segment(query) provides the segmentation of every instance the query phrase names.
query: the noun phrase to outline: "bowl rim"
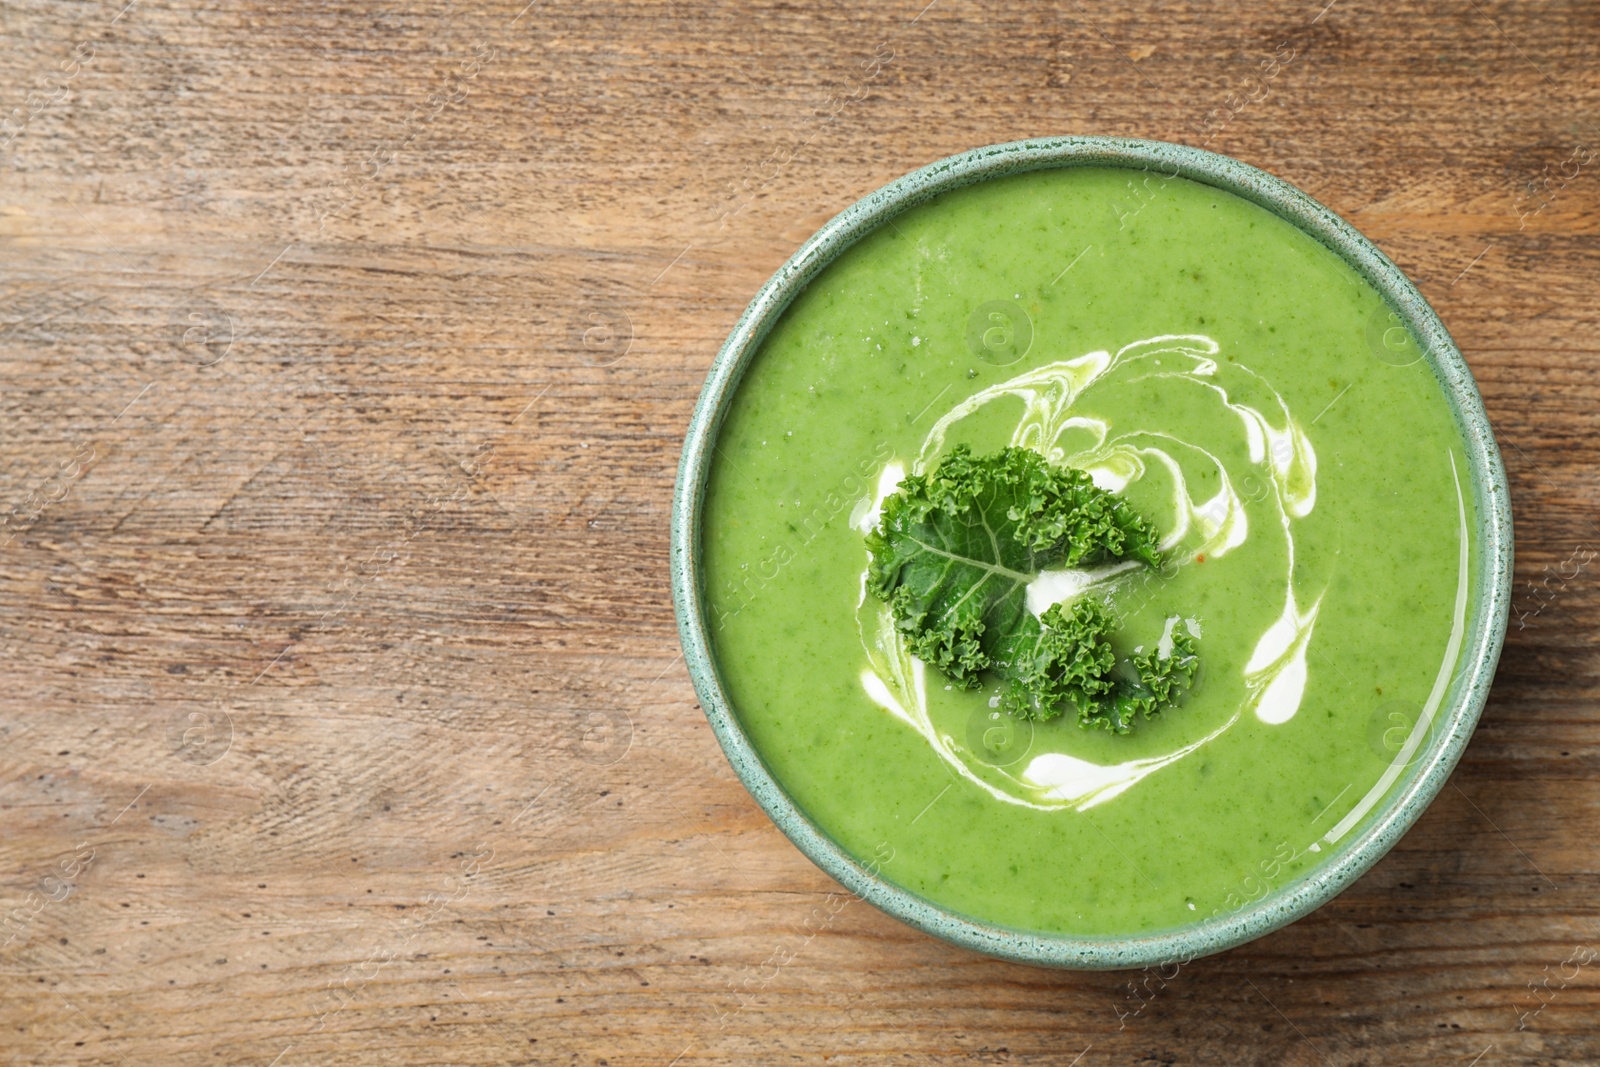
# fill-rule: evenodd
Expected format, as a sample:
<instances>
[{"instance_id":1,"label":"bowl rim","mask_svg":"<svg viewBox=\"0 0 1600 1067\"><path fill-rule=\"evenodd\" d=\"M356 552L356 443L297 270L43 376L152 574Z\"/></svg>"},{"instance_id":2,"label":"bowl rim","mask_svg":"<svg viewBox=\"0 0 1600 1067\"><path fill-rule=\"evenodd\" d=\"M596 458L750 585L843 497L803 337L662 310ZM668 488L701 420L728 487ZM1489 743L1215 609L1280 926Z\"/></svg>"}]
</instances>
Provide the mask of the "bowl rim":
<instances>
[{"instance_id":1,"label":"bowl rim","mask_svg":"<svg viewBox=\"0 0 1600 1067\"><path fill-rule=\"evenodd\" d=\"M1511 509L1502 459L1472 373L1440 319L1405 273L1344 219L1293 185L1233 158L1177 143L1099 136L1067 136L1030 139L981 147L939 160L888 183L843 210L808 239L762 286L732 329L711 367L687 428L671 511L671 583L684 660L709 723L735 773L763 810L802 853L860 899L926 933L979 952L1015 962L1080 969L1126 969L1183 962L1238 946L1300 919L1341 892L1374 865L1417 820L1454 770L1482 712L1503 644L1512 590L1513 538ZM738 720L719 676L706 623L699 570L704 489L722 419L747 367L790 302L844 250L894 216L945 192L979 182L1032 171L1084 166L1111 167L1183 177L1233 193L1278 215L1329 248L1376 288L1419 342L1447 398L1462 436L1476 509L1478 542L1472 577L1474 597L1467 634L1445 702L1425 750L1351 835L1310 871L1238 910L1188 925L1136 936L1056 935L987 923L952 911L893 883L838 845L799 808L768 771Z\"/></svg>"}]
</instances>

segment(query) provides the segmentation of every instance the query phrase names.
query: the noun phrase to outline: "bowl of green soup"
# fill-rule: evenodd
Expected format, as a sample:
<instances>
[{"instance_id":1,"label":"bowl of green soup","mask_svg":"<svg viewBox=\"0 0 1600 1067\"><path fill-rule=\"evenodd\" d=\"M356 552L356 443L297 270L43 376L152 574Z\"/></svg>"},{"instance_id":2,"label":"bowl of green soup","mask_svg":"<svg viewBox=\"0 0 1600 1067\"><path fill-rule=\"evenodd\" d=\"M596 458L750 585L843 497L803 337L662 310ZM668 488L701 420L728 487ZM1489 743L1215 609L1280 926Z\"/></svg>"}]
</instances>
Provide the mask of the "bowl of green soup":
<instances>
[{"instance_id":1,"label":"bowl of green soup","mask_svg":"<svg viewBox=\"0 0 1600 1067\"><path fill-rule=\"evenodd\" d=\"M1247 942L1311 912L1371 867L1419 817L1457 764L1485 702L1506 629L1512 562L1511 513L1501 459L1471 374L1439 319L1404 273L1347 223L1291 185L1229 158L1174 144L1105 138L1053 138L985 147L929 165L870 194L825 225L760 289L715 360L687 433L673 511L672 581L686 663L711 726L744 786L800 850L852 892L912 926L971 949L1020 962L1078 968L1127 968L1186 960Z\"/></svg>"}]
</instances>

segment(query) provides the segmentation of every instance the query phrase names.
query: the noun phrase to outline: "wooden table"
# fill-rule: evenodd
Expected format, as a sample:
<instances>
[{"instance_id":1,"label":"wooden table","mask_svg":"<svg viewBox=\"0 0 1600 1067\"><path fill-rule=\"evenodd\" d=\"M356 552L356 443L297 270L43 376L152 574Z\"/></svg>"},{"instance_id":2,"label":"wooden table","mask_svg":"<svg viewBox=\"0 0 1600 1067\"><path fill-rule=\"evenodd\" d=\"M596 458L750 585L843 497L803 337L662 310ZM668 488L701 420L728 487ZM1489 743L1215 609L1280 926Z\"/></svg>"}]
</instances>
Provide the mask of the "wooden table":
<instances>
[{"instance_id":1,"label":"wooden table","mask_svg":"<svg viewBox=\"0 0 1600 1067\"><path fill-rule=\"evenodd\" d=\"M0 722L0 1052L17 1064L745 1064L781 1062L1123 1064L1589 1064L1600 1060L1599 710L1596 321L1600 6L1457 3L1030 5L570 3L26 2L1 9L0 220L5 546L0 558L0 635L9 669ZM729 773L681 666L666 574L668 510L681 436L711 356L755 289L817 225L859 196L924 162L977 145L1062 131L1202 142L1291 180L1353 221L1410 272L1461 341L1505 450L1518 523L1517 609L1485 720L1454 778L1409 836L1359 884L1307 919L1239 950L1158 975L1056 973L988 961L920 935L845 895L787 843Z\"/></svg>"}]
</instances>

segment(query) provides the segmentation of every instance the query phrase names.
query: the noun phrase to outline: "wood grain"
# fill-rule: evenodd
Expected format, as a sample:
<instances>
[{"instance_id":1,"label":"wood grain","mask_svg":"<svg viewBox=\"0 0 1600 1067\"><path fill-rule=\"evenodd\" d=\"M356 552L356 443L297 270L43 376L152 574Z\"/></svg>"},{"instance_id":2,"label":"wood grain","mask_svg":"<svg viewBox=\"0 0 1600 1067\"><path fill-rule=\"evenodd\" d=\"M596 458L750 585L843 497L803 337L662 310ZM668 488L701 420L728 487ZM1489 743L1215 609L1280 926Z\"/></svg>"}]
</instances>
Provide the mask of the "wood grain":
<instances>
[{"instance_id":1,"label":"wood grain","mask_svg":"<svg viewBox=\"0 0 1600 1067\"><path fill-rule=\"evenodd\" d=\"M13 1064L734 1064L795 1062L1117 1064L1587 1064L1600 1061L1600 865L1597 455L1600 172L1568 162L1576 145L1595 146L1600 5L1583 2L1043 5L537 2L218 3L29 0L0 7L0 250L1 509L0 636L10 670L0 705L0 1048ZM1414 276L1468 354L1507 457L1518 535L1516 614L1486 718L1453 780L1400 846L1343 896L1290 929L1171 974L1061 974L991 962L919 935L845 895L779 836L730 774L686 682L666 583L667 514L682 431L711 358L749 296L808 233L855 198L924 162L980 144L1064 131L1204 142L1295 182L1353 221ZM1263 84L1250 74L1284 43L1296 57Z\"/></svg>"}]
</instances>

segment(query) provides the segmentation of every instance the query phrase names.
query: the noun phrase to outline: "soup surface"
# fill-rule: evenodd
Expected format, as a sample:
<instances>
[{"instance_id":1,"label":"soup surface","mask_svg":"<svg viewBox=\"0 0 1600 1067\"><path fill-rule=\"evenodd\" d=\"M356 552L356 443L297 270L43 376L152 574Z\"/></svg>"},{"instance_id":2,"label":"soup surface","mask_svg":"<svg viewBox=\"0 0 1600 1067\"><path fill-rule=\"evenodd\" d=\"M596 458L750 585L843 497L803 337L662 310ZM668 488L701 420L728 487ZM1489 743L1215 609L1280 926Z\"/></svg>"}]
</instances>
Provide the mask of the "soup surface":
<instances>
[{"instance_id":1,"label":"soup surface","mask_svg":"<svg viewBox=\"0 0 1600 1067\"><path fill-rule=\"evenodd\" d=\"M1429 365L1377 293L1336 256L1287 222L1228 193L1184 179L1120 169L1058 169L990 181L943 195L898 217L849 249L796 299L755 356L721 427L703 515L704 583L716 661L737 714L772 774L809 817L844 848L910 891L979 920L1040 932L1109 935L1170 929L1243 907L1329 857L1421 754L1445 696L1464 634L1475 519L1460 434ZM902 476L930 471L959 444L983 455L1016 444L1088 473L1151 520L1162 538L1162 562L1040 573L1027 587L1031 611L1090 595L1105 599L1118 623L1112 639L1122 657L1191 635L1201 671L1181 703L1121 734L1082 728L1073 714L1034 723L1001 711L999 682L966 689L910 655L885 605L866 590L867 535Z\"/></svg>"}]
</instances>

